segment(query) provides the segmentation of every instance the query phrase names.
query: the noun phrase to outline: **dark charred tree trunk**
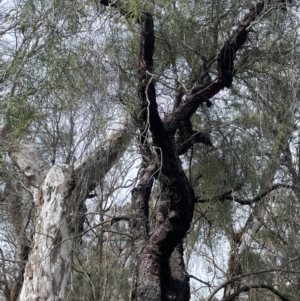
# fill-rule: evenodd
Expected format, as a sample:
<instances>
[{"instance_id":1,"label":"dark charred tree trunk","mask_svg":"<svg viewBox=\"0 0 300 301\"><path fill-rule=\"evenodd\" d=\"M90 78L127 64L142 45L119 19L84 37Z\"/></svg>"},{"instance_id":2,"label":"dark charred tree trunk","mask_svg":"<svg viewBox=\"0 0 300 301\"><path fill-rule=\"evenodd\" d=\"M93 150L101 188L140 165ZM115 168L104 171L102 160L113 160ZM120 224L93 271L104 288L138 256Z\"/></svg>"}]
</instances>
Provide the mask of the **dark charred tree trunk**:
<instances>
[{"instance_id":1,"label":"dark charred tree trunk","mask_svg":"<svg viewBox=\"0 0 300 301\"><path fill-rule=\"evenodd\" d=\"M175 106L174 112L163 121L158 114L156 99L155 82L153 74L153 58L155 41L153 19L150 13L145 13L141 22L139 68L139 94L141 105L140 119L141 147L143 159L141 176L137 187L132 190L132 209L131 230L136 260L137 281L135 293L135 300L155 301L168 300L189 300L190 296L189 285L189 280L184 268L182 241L188 230L192 221L195 199L194 193L182 168L179 155L187 151L190 146L182 148L184 141L176 143L174 137L177 129L182 140L188 140L193 134L190 118L201 104L218 93L221 89L231 86L234 71L233 64L236 53L246 40L248 33L247 28L263 10L264 2L259 2L245 17L230 38L224 45L218 57L218 63L220 68L219 77L211 83L194 89L191 94L186 96L186 101L179 105ZM156 220L155 229L150 233L148 223L149 209L149 199L154 179L158 181L160 196L155 212ZM155 151L146 150L145 145L149 145L147 138L150 134ZM199 141L211 146L210 140L204 137L199 137Z\"/></svg>"},{"instance_id":2,"label":"dark charred tree trunk","mask_svg":"<svg viewBox=\"0 0 300 301\"><path fill-rule=\"evenodd\" d=\"M183 170L179 155L185 153L192 145L187 143L183 148L184 143L194 134L190 118L202 103L206 103L221 90L231 86L234 72L234 60L237 52L247 39L249 26L260 15L264 8L264 2L258 2L242 20L227 42L223 46L218 57L219 75L215 80L203 86L199 86L186 95L186 100L182 103L174 106L174 111L163 120L159 116L156 98L155 79L153 75L153 56L155 48L154 21L151 13L145 13L139 21L141 27L140 34L139 72L139 86L138 90L141 106L141 110L137 113L140 136L140 148L143 158L142 169L137 187L132 190L132 207L131 230L136 261L136 287L133 293L133 299L139 301L158 301L177 300L184 301L190 299L189 279L185 271L183 255L182 241L190 226L193 215L195 199L194 192ZM160 194L154 214L156 221L154 229L149 230L149 200L154 180L157 180ZM235 258L231 258L232 274L240 273L240 264L235 264ZM196 142L201 142L207 145L213 145L208 137L199 135ZM179 130L179 140L175 142L175 134ZM149 149L150 142L148 136L152 138L151 144L153 148Z\"/></svg>"},{"instance_id":3,"label":"dark charred tree trunk","mask_svg":"<svg viewBox=\"0 0 300 301\"><path fill-rule=\"evenodd\" d=\"M174 131L167 128L164 122L160 119L157 108L155 85L152 75L154 46L154 31L153 20L151 14L145 14L141 27L139 67L139 93L142 109L141 119L139 120L141 136L141 148L143 156L143 168L138 186L132 192L132 213L131 230L134 241L134 246L137 262L137 282L135 294L135 300L170 300L169 287L174 291L179 288L172 279L177 281L184 280L178 271L170 268L170 261L172 252L181 241L189 228L192 220L195 198L193 190L190 186L182 168L177 152L174 136ZM159 183L160 197L155 214L156 218L156 225L154 230L150 235L148 225L149 199L154 179L155 177ZM142 135L149 129L152 135L155 152L147 151L144 145L147 138ZM178 252L174 252L171 262L181 262L181 266L185 266L178 256L183 256L179 246ZM187 288L187 297L175 300L189 300L189 292Z\"/></svg>"},{"instance_id":4,"label":"dark charred tree trunk","mask_svg":"<svg viewBox=\"0 0 300 301\"><path fill-rule=\"evenodd\" d=\"M176 246L169 260L169 268L170 268L167 281L168 281L167 286L167 290L165 295L167 300L186 301L190 300L190 292L189 277L186 271L185 262L184 264L183 255L184 251L182 242Z\"/></svg>"}]
</instances>

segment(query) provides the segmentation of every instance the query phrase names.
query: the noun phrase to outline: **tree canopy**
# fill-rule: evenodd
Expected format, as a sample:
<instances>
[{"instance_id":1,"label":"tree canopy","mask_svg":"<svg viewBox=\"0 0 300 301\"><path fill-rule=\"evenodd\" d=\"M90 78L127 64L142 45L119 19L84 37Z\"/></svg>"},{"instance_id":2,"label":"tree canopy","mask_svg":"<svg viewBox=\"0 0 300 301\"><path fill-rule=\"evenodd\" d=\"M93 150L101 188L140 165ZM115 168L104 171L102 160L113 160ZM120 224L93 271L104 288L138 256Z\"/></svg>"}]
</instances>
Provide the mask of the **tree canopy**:
<instances>
[{"instance_id":1,"label":"tree canopy","mask_svg":"<svg viewBox=\"0 0 300 301\"><path fill-rule=\"evenodd\" d=\"M300 292L299 263L300 158L299 145L299 2L292 0L242 1L230 0L196 1L168 0L66 1L20 0L15 2L2 1L0 11L0 117L1 121L0 146L0 299L5 301L28 300L128 300L149 301L224 300L298 300Z\"/></svg>"}]
</instances>

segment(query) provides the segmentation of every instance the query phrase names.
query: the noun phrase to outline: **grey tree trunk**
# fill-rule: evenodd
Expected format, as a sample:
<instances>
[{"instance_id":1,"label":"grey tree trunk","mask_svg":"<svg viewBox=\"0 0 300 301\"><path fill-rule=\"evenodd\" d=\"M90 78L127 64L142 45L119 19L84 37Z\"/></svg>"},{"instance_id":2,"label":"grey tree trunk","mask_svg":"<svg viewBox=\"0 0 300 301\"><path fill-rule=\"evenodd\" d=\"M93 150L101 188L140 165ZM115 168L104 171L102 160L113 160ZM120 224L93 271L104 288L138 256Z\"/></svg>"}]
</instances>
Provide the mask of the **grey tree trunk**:
<instances>
[{"instance_id":1,"label":"grey tree trunk","mask_svg":"<svg viewBox=\"0 0 300 301\"><path fill-rule=\"evenodd\" d=\"M72 261L72 252L79 239L75 237L76 233L75 218L76 198L74 198L71 189L71 183L72 179L70 167L65 165L56 165L51 168L46 177L40 189L34 189L34 201L36 205L36 226L33 245L25 270L24 281L20 297L20 300L26 300L30 301L39 300L64 300L65 293L65 289L68 279Z\"/></svg>"},{"instance_id":2,"label":"grey tree trunk","mask_svg":"<svg viewBox=\"0 0 300 301\"><path fill-rule=\"evenodd\" d=\"M131 140L131 121L127 117L121 126L89 156L79 159L74 165L58 164L51 168L42 157L32 143L13 140L9 132L5 127L1 128L1 141L9 150L10 156L14 162L24 174L30 183L36 210L35 232L31 249L25 269L24 280L19 299L23 301L41 301L45 300L58 301L65 301L65 292L72 264L72 255L80 241L83 228L84 216L84 202L87 196L123 154Z\"/></svg>"}]
</instances>

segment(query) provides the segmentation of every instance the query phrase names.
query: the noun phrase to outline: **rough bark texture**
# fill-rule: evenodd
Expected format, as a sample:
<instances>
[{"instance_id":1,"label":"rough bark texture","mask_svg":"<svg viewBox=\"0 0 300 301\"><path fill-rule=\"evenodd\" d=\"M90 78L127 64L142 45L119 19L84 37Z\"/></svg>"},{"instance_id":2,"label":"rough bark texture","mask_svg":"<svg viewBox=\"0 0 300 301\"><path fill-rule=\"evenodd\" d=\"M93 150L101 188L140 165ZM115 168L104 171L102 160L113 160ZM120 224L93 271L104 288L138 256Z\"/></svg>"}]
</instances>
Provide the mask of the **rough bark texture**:
<instances>
[{"instance_id":1,"label":"rough bark texture","mask_svg":"<svg viewBox=\"0 0 300 301\"><path fill-rule=\"evenodd\" d=\"M134 240L134 245L137 261L137 277L136 300L189 300L188 277L185 276L180 243L189 228L192 218L195 199L194 193L185 176L178 155L186 152L192 145L191 138L212 146L210 139L201 133L197 133L193 131L190 119L201 103L206 102L222 89L231 87L234 71L234 60L237 52L245 42L248 34L248 28L264 10L264 2L259 2L245 16L231 36L224 44L218 56L219 73L218 78L204 86L199 86L192 90L190 95L186 95L186 101L175 106L173 112L162 121L158 113L156 99L155 83L152 76L154 45L155 41L153 20L151 14L145 13L141 22L139 68L139 95L141 102L141 132L145 136L141 138L142 143L147 140L145 133L150 130L152 138L156 151L152 156L157 158L156 162L161 162L158 175L160 194L156 212L157 222L153 233L149 235L148 224L148 203L153 177L156 173L153 169L153 160L144 160L143 164L145 168L138 186L132 193L133 213L131 229ZM233 275L240 265L233 262L236 258L232 258ZM179 139L175 144L174 135L179 129ZM241 240L237 246L241 246Z\"/></svg>"},{"instance_id":2,"label":"rough bark texture","mask_svg":"<svg viewBox=\"0 0 300 301\"><path fill-rule=\"evenodd\" d=\"M208 99L216 95L221 89L231 86L234 70L234 61L236 53L245 42L248 34L248 27L264 9L264 2L258 2L243 19L232 35L222 48L218 57L219 75L217 79L203 86L199 86L192 90L183 103L174 106L174 111L162 121L158 113L156 99L155 82L152 75L154 46L155 41L153 19L151 13L145 13L141 20L139 66L139 95L141 103L140 121L141 143L141 149L146 150L143 146L147 142L147 132L150 130L155 151L142 151L143 159L143 169L138 186L132 192L132 215L131 230L134 241L134 246L137 262L137 281L134 296L135 300L159 301L164 300L188 300L190 296L188 278L185 273L181 243L190 226L194 210L195 196L182 168L179 155L187 151L193 145L190 141L194 134L195 139L208 145L213 145L207 136L194 132L191 125L190 118L195 112L201 103L207 103ZM155 228L150 235L148 227L148 204L154 176L158 179L160 195L155 212L156 220ZM180 139L175 142L174 135L178 129ZM159 163L158 170L155 169Z\"/></svg>"},{"instance_id":3,"label":"rough bark texture","mask_svg":"<svg viewBox=\"0 0 300 301\"><path fill-rule=\"evenodd\" d=\"M154 36L153 20L151 14L145 14L144 19L141 25L139 66L139 94L141 102L142 111L140 123L142 134L149 128L152 134L153 143L158 150L147 158L147 153L144 153L143 169L138 186L132 192L132 215L131 230L134 241L134 247L137 260L137 284L134 296L136 300L149 300L153 301L168 300L177 294L178 287L173 283L187 280L175 269L171 275L170 262L171 254L183 238L189 228L193 213L194 199L194 194L182 169L174 139L174 134L165 129L164 124L159 116L157 108L155 86L151 73L153 68ZM154 176L159 180L161 193L156 214L157 223L153 233L149 234L148 223L148 203ZM190 297L188 289L181 292L189 297L175 300L186 300ZM183 266L183 262L174 255L172 262L180 261ZM159 167L158 162L164 162ZM142 136L141 142L145 140Z\"/></svg>"},{"instance_id":4,"label":"rough bark texture","mask_svg":"<svg viewBox=\"0 0 300 301\"><path fill-rule=\"evenodd\" d=\"M172 253L169 262L170 270L166 294L167 300L186 301L190 300L190 292L189 277L186 271L185 262L184 264L183 255L184 251L182 243L179 243L176 247Z\"/></svg>"},{"instance_id":5,"label":"rough bark texture","mask_svg":"<svg viewBox=\"0 0 300 301\"><path fill-rule=\"evenodd\" d=\"M31 242L30 241L30 235L26 230L29 224L32 210L32 196L30 192L19 183L8 183L5 190L7 189L7 193L5 193L5 198L10 208L10 221L13 226L14 232L16 236L19 253L19 269L15 280L10 286L8 301L17 301L19 297L23 282L24 276L25 266L29 255ZM13 190L16 189L17 193Z\"/></svg>"},{"instance_id":6,"label":"rough bark texture","mask_svg":"<svg viewBox=\"0 0 300 301\"><path fill-rule=\"evenodd\" d=\"M219 77L214 81L203 87L197 87L164 123L160 118L157 109L155 83L153 78L154 28L152 15L146 12L140 20L141 26L139 64L139 96L141 101L140 128L142 134L150 130L156 151L152 154L149 150L144 152L143 169L138 186L132 192L132 211L131 228L137 260L137 284L135 294L135 300L189 300L188 278L184 272L181 242L189 227L192 219L195 200L194 192L190 186L181 165L178 154L186 151L187 147L176 145L174 135L178 127L189 129L191 133L183 132L181 136L187 140L195 134L189 126L189 119L201 103L212 97L225 87L230 87L234 71L233 64L236 53L246 40L248 32L247 28L265 8L263 2L259 2L243 19L237 29L223 47L218 57ZM76 235L80 233L82 219L74 219L76 214L82 210L82 203L85 195L94 188L96 184L119 157L128 143L126 128L122 130L96 152L96 156L85 158L75 163L74 170L65 165L58 165L51 168L44 182L44 178L49 168L42 160L32 160L33 157L38 157L33 148L25 143L19 145L16 151L12 151L12 156L35 189L34 199L38 207L36 232L33 247L26 269L24 284L21 295L21 300L63 300L70 267L72 250L78 239ZM157 213L157 222L153 233L149 234L148 221L148 204L154 178L158 179L161 193ZM88 179L73 191L74 183L78 185L79 177L89 169ZM211 143L208 138L198 135L197 139L201 142ZM148 139L144 135L141 139L142 144ZM110 1L101 1L105 5L109 5Z\"/></svg>"},{"instance_id":7,"label":"rough bark texture","mask_svg":"<svg viewBox=\"0 0 300 301\"><path fill-rule=\"evenodd\" d=\"M132 135L135 130L131 119L125 112L123 117L118 123L118 127L113 130L106 140L102 142L99 146L93 153L78 160L74 164L74 173L75 179L78 183L79 178L83 176L85 177L84 182L85 187L90 191L94 189L96 185L118 161L128 147L132 139Z\"/></svg>"},{"instance_id":8,"label":"rough bark texture","mask_svg":"<svg viewBox=\"0 0 300 301\"><path fill-rule=\"evenodd\" d=\"M219 75L215 80L202 86L195 87L186 97L183 103L175 107L174 111L162 121L157 110L155 83L153 75L153 58L155 38L153 16L147 12L137 21L141 24L140 37L139 70L139 86L138 90L141 106L139 125L141 136L141 150L143 161L138 185L132 190L132 205L131 230L137 265L137 279L133 299L140 301L162 301L173 300L184 301L190 299L189 280L186 274L183 259L183 251L181 243L190 226L194 210L195 196L182 167L179 156L193 145L189 141L193 135L197 141L210 145L209 137L194 132L189 121L200 105L217 94L223 89L232 85L234 70L234 60L238 51L246 41L249 27L263 11L265 4L260 0L245 16L220 51L218 58ZM79 160L73 166L65 165L55 165L51 169L31 143L12 140L4 127L1 133L2 142L10 149L11 158L27 178L34 192L34 200L37 207L36 231L32 248L26 268L20 300L40 301L47 300L57 301L65 299L65 289L72 261L72 253L81 233L83 218L84 200L88 193L95 188L97 183L120 157L130 141L127 124L110 137L93 155ZM154 179L158 179L160 195L156 212L156 222L154 230L150 233L148 224L149 212L149 200ZM121 14L130 17L124 7L120 6L119 1L101 0L100 3L106 6L112 5L120 10ZM153 149L146 147L151 133ZM178 130L182 140L175 141L175 134Z\"/></svg>"}]
</instances>

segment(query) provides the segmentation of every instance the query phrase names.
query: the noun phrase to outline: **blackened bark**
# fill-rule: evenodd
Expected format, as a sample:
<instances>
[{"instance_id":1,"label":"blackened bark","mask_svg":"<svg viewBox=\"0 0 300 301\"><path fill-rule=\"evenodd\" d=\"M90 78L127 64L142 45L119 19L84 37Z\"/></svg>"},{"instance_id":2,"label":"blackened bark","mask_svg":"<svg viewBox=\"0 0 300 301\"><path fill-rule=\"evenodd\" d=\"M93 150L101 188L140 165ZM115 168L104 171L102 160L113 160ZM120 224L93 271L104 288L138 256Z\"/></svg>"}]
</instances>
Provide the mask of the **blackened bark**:
<instances>
[{"instance_id":1,"label":"blackened bark","mask_svg":"<svg viewBox=\"0 0 300 301\"><path fill-rule=\"evenodd\" d=\"M177 151L178 155L181 155L187 152L191 147L194 143L202 143L208 146L213 146L213 145L209 136L207 133L199 132L193 130L191 121L189 120L185 120L179 123L179 130L178 132L179 136L176 142Z\"/></svg>"},{"instance_id":2,"label":"blackened bark","mask_svg":"<svg viewBox=\"0 0 300 301\"><path fill-rule=\"evenodd\" d=\"M143 157L142 168L137 187L132 190L132 205L131 230L136 261L137 280L133 298L139 301L188 300L190 296L188 276L184 273L183 252L181 243L189 228L192 220L195 200L195 195L182 168L179 155L185 152L192 144L192 138L211 146L210 138L203 134L194 132L191 126L190 118L203 102L210 104L209 100L223 89L231 86L234 72L234 61L237 52L243 45L247 38L249 25L263 12L264 2L260 1L247 13L231 36L222 48L217 59L219 71L218 77L213 81L209 81L204 85L196 87L186 96L185 102L181 103L182 94L179 90L174 106L174 111L162 121L159 115L156 99L155 77L153 75L153 59L155 39L153 19L151 13L144 13L136 22L140 24L140 48L138 65L139 79L138 92L141 109L138 113L139 118L140 142L140 149ZM155 229L149 234L149 199L155 177L158 181L160 194L157 206ZM103 5L113 5L111 0L100 0ZM120 2L114 2L121 13L123 12ZM175 142L175 134L178 129L180 138ZM152 140L152 149L148 148L149 136Z\"/></svg>"},{"instance_id":3,"label":"blackened bark","mask_svg":"<svg viewBox=\"0 0 300 301\"><path fill-rule=\"evenodd\" d=\"M100 0L100 4L101 4L105 6L109 6L110 2L111 1L105 0Z\"/></svg>"},{"instance_id":4,"label":"blackened bark","mask_svg":"<svg viewBox=\"0 0 300 301\"><path fill-rule=\"evenodd\" d=\"M224 87L230 88L232 83L234 70L234 62L237 52L245 42L247 38L249 32L246 28L260 15L264 8L264 2L258 2L249 12L240 23L239 25L230 38L225 43L218 56L219 75L219 79L224 85Z\"/></svg>"},{"instance_id":5,"label":"blackened bark","mask_svg":"<svg viewBox=\"0 0 300 301\"><path fill-rule=\"evenodd\" d=\"M141 25L140 42L139 65L139 85L138 92L141 103L141 114L139 114L142 123L144 123L144 128L140 128L142 133L149 127L151 132L153 135L154 145L158 147L168 147L166 140L167 139L163 123L158 113L156 98L155 81L152 74L153 70L153 62L154 46L155 40L153 19L150 14L145 14Z\"/></svg>"},{"instance_id":6,"label":"blackened bark","mask_svg":"<svg viewBox=\"0 0 300 301\"><path fill-rule=\"evenodd\" d=\"M145 14L141 25L139 67L139 95L141 102L141 125L142 123L141 133L146 133L149 127L152 135L153 144L156 148L157 162L162 162L159 173L159 181L161 194L159 203L160 213L160 220L156 225L154 232L149 237L148 228L148 202L150 194L148 185L151 181L146 183L140 182L139 189L135 189L132 194L133 214L132 232L135 240L135 249L137 253L137 277L136 300L168 300L168 292L174 293L180 300L189 299L188 289L183 289L183 296L177 296L176 285L169 265L172 252L181 241L188 230L192 219L195 200L194 192L190 186L182 168L178 155L177 146L181 146L180 153L187 151L183 146L186 142L187 133L192 131L189 120L201 103L214 96L222 89L231 85L233 70L233 61L238 50L244 43L248 34L247 28L264 7L257 4L254 10L247 14L236 31L222 49L219 56L218 63L221 71L218 79L198 90L194 90L192 94L186 98L186 102L179 106L165 122L160 119L157 108L155 85L153 75L154 31L153 20L151 14ZM174 138L175 132L180 126L183 139L183 143L176 145ZM143 243L137 243L142 238ZM133 221L138 219L139 223ZM139 212L136 208L140 208Z\"/></svg>"},{"instance_id":7,"label":"blackened bark","mask_svg":"<svg viewBox=\"0 0 300 301\"><path fill-rule=\"evenodd\" d=\"M190 226L193 213L195 198L194 193L189 184L181 165L178 155L173 133L168 132L158 113L156 99L155 83L152 75L153 63L154 41L155 43L153 20L151 14L145 14L141 23L139 69L139 96L141 101L140 130L143 135L149 128L152 135L153 144L156 150L153 154L154 159L150 158L148 153L143 153L143 163L144 169L141 174L139 184L132 192L132 213L131 230L134 241L134 246L137 262L137 283L135 293L135 300L143 300L160 301L164 299L169 286L173 290L178 289L174 283L183 280L179 273L169 269L170 257L175 248L182 240ZM160 208L161 218L157 223L153 233L149 236L148 221L148 204L152 186L153 178L156 174L159 181L161 195L158 208ZM188 287L180 294L185 294L189 298ZM171 281L172 271L175 282ZM155 162L162 162L160 166ZM182 252L177 255L182 257ZM187 286L188 282L184 281Z\"/></svg>"},{"instance_id":8,"label":"blackened bark","mask_svg":"<svg viewBox=\"0 0 300 301\"><path fill-rule=\"evenodd\" d=\"M167 281L166 287L165 291L163 295L164 296L164 300L169 301L186 301L190 300L190 292L189 277L187 272L185 266L183 258L183 254L184 250L181 242L174 250L169 260L169 269L166 281Z\"/></svg>"},{"instance_id":9,"label":"blackened bark","mask_svg":"<svg viewBox=\"0 0 300 301\"><path fill-rule=\"evenodd\" d=\"M158 164L154 161L151 162L148 162L148 166L142 170L138 185L132 191L132 209L130 225L133 239L133 251L136 259L137 283L133 297L136 300L160 300L158 299L143 299L146 293L149 298L155 296L160 299L160 283L159 272L156 272L157 266L153 265L151 254L145 258L145 247L149 238L148 216L149 214L149 200L154 180L154 176L158 169Z\"/></svg>"},{"instance_id":10,"label":"blackened bark","mask_svg":"<svg viewBox=\"0 0 300 301\"><path fill-rule=\"evenodd\" d=\"M259 1L245 16L240 22L238 26L229 38L224 44L218 56L218 61L219 75L215 80L208 84L196 87L191 92L191 94L186 96L186 101L177 108L171 115L166 118L168 121L165 126L171 131L176 131L179 125L182 120L189 120L190 118L196 111L200 105L220 92L222 89L230 87L232 83L234 70L234 60L238 51L246 41L249 31L247 28L260 16L264 9L264 1Z\"/></svg>"},{"instance_id":11,"label":"blackened bark","mask_svg":"<svg viewBox=\"0 0 300 301\"><path fill-rule=\"evenodd\" d=\"M29 241L26 241L21 247L21 252L20 256L21 262L19 265L19 269L18 274L16 281L16 282L13 287L10 299L10 301L17 301L19 297L22 287L24 279L24 275L25 267L31 249L29 246Z\"/></svg>"}]
</instances>

